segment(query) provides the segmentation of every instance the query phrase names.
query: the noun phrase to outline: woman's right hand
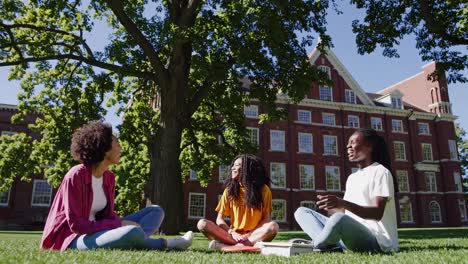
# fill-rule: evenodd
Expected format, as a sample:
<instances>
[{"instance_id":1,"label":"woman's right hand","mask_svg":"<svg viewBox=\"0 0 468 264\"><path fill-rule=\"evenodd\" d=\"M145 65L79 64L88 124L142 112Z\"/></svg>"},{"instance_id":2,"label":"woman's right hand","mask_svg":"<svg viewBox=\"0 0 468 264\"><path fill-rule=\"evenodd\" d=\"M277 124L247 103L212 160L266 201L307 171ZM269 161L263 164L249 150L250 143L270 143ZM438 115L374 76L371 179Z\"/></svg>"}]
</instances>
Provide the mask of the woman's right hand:
<instances>
[{"instance_id":1,"label":"woman's right hand","mask_svg":"<svg viewBox=\"0 0 468 264\"><path fill-rule=\"evenodd\" d=\"M134 225L135 226L139 226L141 225L136 222L129 220L122 220L122 226Z\"/></svg>"},{"instance_id":2,"label":"woman's right hand","mask_svg":"<svg viewBox=\"0 0 468 264\"><path fill-rule=\"evenodd\" d=\"M232 231L231 234L231 236L235 241L241 243L239 242L243 242L247 239L244 236L234 231Z\"/></svg>"}]
</instances>

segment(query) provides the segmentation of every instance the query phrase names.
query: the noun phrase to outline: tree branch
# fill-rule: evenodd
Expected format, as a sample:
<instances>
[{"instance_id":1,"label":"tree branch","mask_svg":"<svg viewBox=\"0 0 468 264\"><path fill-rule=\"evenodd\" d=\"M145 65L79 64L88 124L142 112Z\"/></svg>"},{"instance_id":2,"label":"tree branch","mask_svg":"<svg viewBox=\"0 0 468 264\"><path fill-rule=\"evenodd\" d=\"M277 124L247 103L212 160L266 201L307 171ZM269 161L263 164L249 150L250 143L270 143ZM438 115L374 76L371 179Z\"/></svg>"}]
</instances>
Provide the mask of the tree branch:
<instances>
[{"instance_id":1,"label":"tree branch","mask_svg":"<svg viewBox=\"0 0 468 264\"><path fill-rule=\"evenodd\" d=\"M435 15L431 12L431 8L427 0L419 0L421 12L422 17L426 24L428 31L437 36L450 42L454 45L468 45L468 39L462 38L458 36L454 35L448 33L445 27L440 25L445 25L435 20Z\"/></svg>"},{"instance_id":2,"label":"tree branch","mask_svg":"<svg viewBox=\"0 0 468 264\"><path fill-rule=\"evenodd\" d=\"M120 22L126 29L129 34L135 39L138 44L142 49L144 53L148 58L152 66L161 79L166 83L169 78L168 73L160 59L156 51L152 45L139 29L135 23L129 18L125 12L121 1L106 0L106 2L112 11Z\"/></svg>"},{"instance_id":3,"label":"tree branch","mask_svg":"<svg viewBox=\"0 0 468 264\"><path fill-rule=\"evenodd\" d=\"M72 54L59 54L57 55L52 55L41 57L34 57L24 58L23 60L7 62L0 62L0 67L5 66L11 66L20 65L24 63L45 61L52 60L70 59L86 63L86 64L94 66L114 72L122 74L126 76L129 76L141 78L149 80L157 81L156 77L153 73L145 72L139 72L130 70L127 66L120 66L103 62L90 58L88 58Z\"/></svg>"}]
</instances>

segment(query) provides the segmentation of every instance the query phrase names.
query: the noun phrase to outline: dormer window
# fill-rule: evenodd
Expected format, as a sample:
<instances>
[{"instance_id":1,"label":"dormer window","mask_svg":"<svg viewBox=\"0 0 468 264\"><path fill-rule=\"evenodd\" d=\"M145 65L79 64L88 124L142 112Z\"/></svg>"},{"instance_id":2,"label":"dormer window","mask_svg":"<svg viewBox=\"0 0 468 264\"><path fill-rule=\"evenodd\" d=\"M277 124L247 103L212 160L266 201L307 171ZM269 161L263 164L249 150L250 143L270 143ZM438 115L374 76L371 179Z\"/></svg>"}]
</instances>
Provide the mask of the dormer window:
<instances>
[{"instance_id":1,"label":"dormer window","mask_svg":"<svg viewBox=\"0 0 468 264\"><path fill-rule=\"evenodd\" d=\"M392 95L391 100L392 108L399 109L403 109L403 106L402 101L400 97L393 97Z\"/></svg>"},{"instance_id":2,"label":"dormer window","mask_svg":"<svg viewBox=\"0 0 468 264\"><path fill-rule=\"evenodd\" d=\"M318 65L318 69L326 73L331 80L331 72L330 67L324 65L320 65L319 67Z\"/></svg>"},{"instance_id":3,"label":"dormer window","mask_svg":"<svg viewBox=\"0 0 468 264\"><path fill-rule=\"evenodd\" d=\"M352 104L356 104L356 96L354 91L349 89L346 89L345 92L345 102L348 103Z\"/></svg>"}]
</instances>

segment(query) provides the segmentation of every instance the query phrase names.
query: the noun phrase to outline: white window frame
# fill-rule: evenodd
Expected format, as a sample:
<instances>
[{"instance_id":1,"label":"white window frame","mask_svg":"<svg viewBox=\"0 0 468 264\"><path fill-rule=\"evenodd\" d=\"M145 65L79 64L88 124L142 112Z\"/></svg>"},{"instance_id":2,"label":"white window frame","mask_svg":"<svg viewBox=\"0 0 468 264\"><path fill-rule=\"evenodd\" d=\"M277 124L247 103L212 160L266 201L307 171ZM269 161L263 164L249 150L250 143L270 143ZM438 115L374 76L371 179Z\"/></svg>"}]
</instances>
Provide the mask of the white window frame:
<instances>
[{"instance_id":1,"label":"white window frame","mask_svg":"<svg viewBox=\"0 0 468 264\"><path fill-rule=\"evenodd\" d=\"M218 166L218 182L223 183L228 177L229 179L230 173L230 166L228 165L222 164Z\"/></svg>"},{"instance_id":2,"label":"white window frame","mask_svg":"<svg viewBox=\"0 0 468 264\"><path fill-rule=\"evenodd\" d=\"M0 201L0 205L1 207L5 207L9 205L9 200L11 192L11 188L10 187L7 191L0 193L0 194L4 195L2 194L7 194L5 195L6 197L6 202L4 203Z\"/></svg>"},{"instance_id":3,"label":"white window frame","mask_svg":"<svg viewBox=\"0 0 468 264\"><path fill-rule=\"evenodd\" d=\"M315 169L314 165L306 164L300 164L298 165L299 171L300 189L303 190L315 190ZM311 182L310 187L305 184L307 182ZM308 170L311 172L310 175L306 175Z\"/></svg>"},{"instance_id":4,"label":"white window frame","mask_svg":"<svg viewBox=\"0 0 468 264\"><path fill-rule=\"evenodd\" d=\"M327 125L334 126L336 125L336 121L335 114L331 113L322 113L322 124ZM326 120L330 120L333 122L326 122Z\"/></svg>"},{"instance_id":5,"label":"white window frame","mask_svg":"<svg viewBox=\"0 0 468 264\"><path fill-rule=\"evenodd\" d=\"M400 219L400 222L403 223L414 223L414 220L412 210L412 205L411 201L408 197L405 197L399 200ZM408 218L410 219L403 219L403 213L402 209L403 209L406 204L409 207L406 209L410 210L408 212ZM406 201L404 201L405 199L406 198Z\"/></svg>"},{"instance_id":6,"label":"white window frame","mask_svg":"<svg viewBox=\"0 0 468 264\"><path fill-rule=\"evenodd\" d=\"M392 108L399 109L403 109L403 102L401 98L399 97L391 97L391 102Z\"/></svg>"},{"instance_id":7,"label":"white window frame","mask_svg":"<svg viewBox=\"0 0 468 264\"><path fill-rule=\"evenodd\" d=\"M440 205L436 200L435 202L434 200L429 203L429 209L430 219L431 223L442 223L442 218ZM433 209L438 209L435 211L433 211Z\"/></svg>"},{"instance_id":8,"label":"white window frame","mask_svg":"<svg viewBox=\"0 0 468 264\"><path fill-rule=\"evenodd\" d=\"M283 189L286 188L286 180L287 182L286 175L286 163L278 162L271 162L270 165L270 174L271 184L271 188L279 189ZM277 180L277 177L280 181L284 183L283 185L278 185L275 183L279 182L281 182ZM278 172L277 172L272 169L277 168L278 168ZM277 174L279 173L280 175Z\"/></svg>"},{"instance_id":9,"label":"white window frame","mask_svg":"<svg viewBox=\"0 0 468 264\"><path fill-rule=\"evenodd\" d=\"M33 182L33 191L31 197L31 206L42 207L46 207L50 206L52 198L53 188L53 187L44 180L35 179ZM47 204L43 203L34 203L34 200L36 196L36 184L41 182L44 182L50 186L49 201ZM45 193L44 195L46 195Z\"/></svg>"},{"instance_id":10,"label":"white window frame","mask_svg":"<svg viewBox=\"0 0 468 264\"><path fill-rule=\"evenodd\" d=\"M348 127L354 128L358 128L360 127L360 123L359 116L353 115L348 115ZM351 120L354 119L356 120Z\"/></svg>"},{"instance_id":11,"label":"white window frame","mask_svg":"<svg viewBox=\"0 0 468 264\"><path fill-rule=\"evenodd\" d=\"M190 169L189 176L189 180L193 181L197 181L198 179L197 174L198 176L198 172L196 170Z\"/></svg>"},{"instance_id":12,"label":"white window frame","mask_svg":"<svg viewBox=\"0 0 468 264\"><path fill-rule=\"evenodd\" d=\"M320 86L319 89L319 99L322 101L326 101L333 102L333 91L332 87L328 86Z\"/></svg>"},{"instance_id":13,"label":"white window frame","mask_svg":"<svg viewBox=\"0 0 468 264\"><path fill-rule=\"evenodd\" d=\"M319 65L318 68L320 70L326 73L327 73L328 76L331 81L331 71L330 67L323 65Z\"/></svg>"},{"instance_id":14,"label":"white window frame","mask_svg":"<svg viewBox=\"0 0 468 264\"><path fill-rule=\"evenodd\" d=\"M188 212L187 214L189 219L201 219L205 218L206 212L206 194L204 193L189 192L188 208ZM194 216L191 214L192 202L192 196L203 196L203 215L201 216Z\"/></svg>"},{"instance_id":15,"label":"white window frame","mask_svg":"<svg viewBox=\"0 0 468 264\"><path fill-rule=\"evenodd\" d=\"M418 134L423 135L430 135L430 130L429 125L428 123L420 122L418 124Z\"/></svg>"},{"instance_id":16,"label":"white window frame","mask_svg":"<svg viewBox=\"0 0 468 264\"><path fill-rule=\"evenodd\" d=\"M408 171L404 170L396 170L397 180L400 193L401 192L409 192L410 190L409 182Z\"/></svg>"},{"instance_id":17,"label":"white window frame","mask_svg":"<svg viewBox=\"0 0 468 264\"><path fill-rule=\"evenodd\" d=\"M437 181L435 172L426 171L425 173L424 171L424 177L427 191L430 192L437 192Z\"/></svg>"},{"instance_id":18,"label":"white window frame","mask_svg":"<svg viewBox=\"0 0 468 264\"><path fill-rule=\"evenodd\" d=\"M308 124L312 123L312 116L311 111L305 110L298 110L297 113L297 121L301 123L305 123ZM304 117L306 118L301 118Z\"/></svg>"},{"instance_id":19,"label":"white window frame","mask_svg":"<svg viewBox=\"0 0 468 264\"><path fill-rule=\"evenodd\" d=\"M468 220L466 207L466 203L464 199L458 199L458 203L459 207L461 221L464 222Z\"/></svg>"},{"instance_id":20,"label":"white window frame","mask_svg":"<svg viewBox=\"0 0 468 264\"><path fill-rule=\"evenodd\" d=\"M433 161L433 155L432 148L432 144L428 143L421 143L422 159L424 161Z\"/></svg>"},{"instance_id":21,"label":"white window frame","mask_svg":"<svg viewBox=\"0 0 468 264\"><path fill-rule=\"evenodd\" d=\"M311 200L304 200L300 202L300 206L303 207L310 208L308 209L316 210L317 206L316 208L316 202ZM311 204L313 206L308 206L307 204Z\"/></svg>"},{"instance_id":22,"label":"white window frame","mask_svg":"<svg viewBox=\"0 0 468 264\"><path fill-rule=\"evenodd\" d=\"M396 162L397 161L406 161L406 149L405 142L401 141L395 141L393 142L394 148L394 153ZM397 151L397 145L401 145L403 147L402 151L403 150L402 154L403 158L399 157L398 158Z\"/></svg>"},{"instance_id":23,"label":"white window frame","mask_svg":"<svg viewBox=\"0 0 468 264\"><path fill-rule=\"evenodd\" d=\"M357 103L356 99L356 95L354 91L350 89L345 89L345 102L351 104L355 104Z\"/></svg>"},{"instance_id":24,"label":"white window frame","mask_svg":"<svg viewBox=\"0 0 468 264\"><path fill-rule=\"evenodd\" d=\"M259 114L258 109L258 105L248 105L244 106L244 114L246 118L258 118Z\"/></svg>"},{"instance_id":25,"label":"white window frame","mask_svg":"<svg viewBox=\"0 0 468 264\"><path fill-rule=\"evenodd\" d=\"M298 135L298 152L301 153L313 153L313 136L311 133L307 133L299 132ZM309 143L310 141L310 145Z\"/></svg>"},{"instance_id":26,"label":"white window frame","mask_svg":"<svg viewBox=\"0 0 468 264\"><path fill-rule=\"evenodd\" d=\"M325 166L326 184L326 190L329 191L339 191L341 190L340 173L340 168L337 166ZM329 186L329 182L329 177L333 177L330 180L331 181L333 181L333 186Z\"/></svg>"},{"instance_id":27,"label":"white window frame","mask_svg":"<svg viewBox=\"0 0 468 264\"><path fill-rule=\"evenodd\" d=\"M403 124L402 120L394 119L390 120L392 121L392 132L403 133L404 131ZM396 125L397 124L399 125Z\"/></svg>"},{"instance_id":28,"label":"white window frame","mask_svg":"<svg viewBox=\"0 0 468 264\"><path fill-rule=\"evenodd\" d=\"M18 132L10 131L2 131L1 134L1 136L12 136L16 134L18 134Z\"/></svg>"},{"instance_id":29,"label":"white window frame","mask_svg":"<svg viewBox=\"0 0 468 264\"><path fill-rule=\"evenodd\" d=\"M454 181L455 189L456 191L461 192L463 191L462 182L462 180L460 172L453 172Z\"/></svg>"},{"instance_id":30,"label":"white window frame","mask_svg":"<svg viewBox=\"0 0 468 264\"><path fill-rule=\"evenodd\" d=\"M383 131L383 127L382 118L378 117L371 117L371 125L372 129L376 130L377 131Z\"/></svg>"},{"instance_id":31,"label":"white window frame","mask_svg":"<svg viewBox=\"0 0 468 264\"><path fill-rule=\"evenodd\" d=\"M286 200L282 199L272 199L272 205L273 209L271 213L271 220L281 223L286 223L287 221L287 204ZM277 203L282 204L283 209L282 216L282 218L281 219L277 219L274 214L276 212L275 209L276 204L279 204Z\"/></svg>"},{"instance_id":32,"label":"white window frame","mask_svg":"<svg viewBox=\"0 0 468 264\"><path fill-rule=\"evenodd\" d=\"M323 151L323 155L334 155L334 156L338 155L338 143L337 136L331 135L324 135L323 138L323 147L324 147ZM333 152L327 151L329 150L333 150L333 148L330 148L331 145L328 144L327 139L333 139L334 141L334 150Z\"/></svg>"},{"instance_id":33,"label":"white window frame","mask_svg":"<svg viewBox=\"0 0 468 264\"><path fill-rule=\"evenodd\" d=\"M458 151L457 144L455 140L448 140L449 149L450 155L450 159L453 160L458 160Z\"/></svg>"},{"instance_id":34,"label":"white window frame","mask_svg":"<svg viewBox=\"0 0 468 264\"><path fill-rule=\"evenodd\" d=\"M270 151L285 151L285 131L283 130L270 130Z\"/></svg>"},{"instance_id":35,"label":"white window frame","mask_svg":"<svg viewBox=\"0 0 468 264\"><path fill-rule=\"evenodd\" d=\"M258 146L259 144L259 128L255 127L246 127L246 128L248 131L249 136L248 140L254 144Z\"/></svg>"}]
</instances>

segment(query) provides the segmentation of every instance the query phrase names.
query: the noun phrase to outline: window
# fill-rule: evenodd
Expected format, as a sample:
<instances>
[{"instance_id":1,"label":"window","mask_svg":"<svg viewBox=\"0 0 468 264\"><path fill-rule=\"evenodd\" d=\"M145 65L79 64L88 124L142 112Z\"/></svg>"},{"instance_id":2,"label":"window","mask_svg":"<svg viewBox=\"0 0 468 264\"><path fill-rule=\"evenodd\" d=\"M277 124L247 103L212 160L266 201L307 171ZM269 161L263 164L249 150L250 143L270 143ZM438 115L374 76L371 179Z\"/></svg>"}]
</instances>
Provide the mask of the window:
<instances>
[{"instance_id":1,"label":"window","mask_svg":"<svg viewBox=\"0 0 468 264\"><path fill-rule=\"evenodd\" d=\"M315 189L315 179L314 166L312 165L306 165L300 164L299 167L300 188L304 190L311 190Z\"/></svg>"},{"instance_id":2,"label":"window","mask_svg":"<svg viewBox=\"0 0 468 264\"><path fill-rule=\"evenodd\" d=\"M316 210L316 205L315 201L301 201L300 204L301 207L305 207L313 210Z\"/></svg>"},{"instance_id":3,"label":"window","mask_svg":"<svg viewBox=\"0 0 468 264\"><path fill-rule=\"evenodd\" d=\"M307 123L311 123L311 113L310 111L302 110L298 110L297 114L297 118L298 122Z\"/></svg>"},{"instance_id":4,"label":"window","mask_svg":"<svg viewBox=\"0 0 468 264\"><path fill-rule=\"evenodd\" d=\"M256 105L250 105L248 106L244 106L244 114L246 117L253 118L257 118L258 116L258 106Z\"/></svg>"},{"instance_id":5,"label":"window","mask_svg":"<svg viewBox=\"0 0 468 264\"><path fill-rule=\"evenodd\" d=\"M440 205L435 201L431 201L429 204L429 208L431 223L441 223L441 218Z\"/></svg>"},{"instance_id":6,"label":"window","mask_svg":"<svg viewBox=\"0 0 468 264\"><path fill-rule=\"evenodd\" d=\"M273 221L282 222L286 222L286 201L282 199L273 199L272 202L272 206L273 208L271 214L271 218Z\"/></svg>"},{"instance_id":7,"label":"window","mask_svg":"<svg viewBox=\"0 0 468 264\"><path fill-rule=\"evenodd\" d=\"M466 221L468 220L467 218L466 205L465 200L461 199L458 200L458 201L460 216L461 221Z\"/></svg>"},{"instance_id":8,"label":"window","mask_svg":"<svg viewBox=\"0 0 468 264\"><path fill-rule=\"evenodd\" d=\"M17 132L9 131L2 131L1 134L1 136L12 136L16 134L17 134Z\"/></svg>"},{"instance_id":9,"label":"window","mask_svg":"<svg viewBox=\"0 0 468 264\"><path fill-rule=\"evenodd\" d=\"M457 145L455 140L448 140L450 156L450 159L454 160L458 160L458 156Z\"/></svg>"},{"instance_id":10,"label":"window","mask_svg":"<svg viewBox=\"0 0 468 264\"><path fill-rule=\"evenodd\" d=\"M190 169L189 180L197 180L197 174L198 174L196 170Z\"/></svg>"},{"instance_id":11,"label":"window","mask_svg":"<svg viewBox=\"0 0 468 264\"><path fill-rule=\"evenodd\" d=\"M425 172L425 177L426 187L427 191L431 192L435 192L437 191L437 187L436 182L435 172Z\"/></svg>"},{"instance_id":12,"label":"window","mask_svg":"<svg viewBox=\"0 0 468 264\"><path fill-rule=\"evenodd\" d=\"M383 129L382 123L382 119L377 117L371 117L371 125L372 129L379 131L382 131Z\"/></svg>"},{"instance_id":13,"label":"window","mask_svg":"<svg viewBox=\"0 0 468 264\"><path fill-rule=\"evenodd\" d=\"M299 152L302 153L312 153L313 151L313 138L312 134L308 133L298 133L298 144Z\"/></svg>"},{"instance_id":14,"label":"window","mask_svg":"<svg viewBox=\"0 0 468 264\"><path fill-rule=\"evenodd\" d=\"M285 188L286 186L286 167L285 163L277 163L272 162L270 165L271 186L273 188Z\"/></svg>"},{"instance_id":15,"label":"window","mask_svg":"<svg viewBox=\"0 0 468 264\"><path fill-rule=\"evenodd\" d=\"M284 151L285 149L285 132L280 130L270 130L270 150L275 151Z\"/></svg>"},{"instance_id":16,"label":"window","mask_svg":"<svg viewBox=\"0 0 468 264\"><path fill-rule=\"evenodd\" d=\"M340 176L339 167L333 166L327 166L325 167L326 171L326 190L333 191L339 191L340 189Z\"/></svg>"},{"instance_id":17,"label":"window","mask_svg":"<svg viewBox=\"0 0 468 264\"><path fill-rule=\"evenodd\" d=\"M455 190L459 192L460 192L464 191L462 189L461 177L459 172L454 172L453 174L454 180Z\"/></svg>"},{"instance_id":18,"label":"window","mask_svg":"<svg viewBox=\"0 0 468 264\"><path fill-rule=\"evenodd\" d=\"M328 76L331 80L331 71L329 67L327 66L322 65L318 66L318 69L326 73L327 73Z\"/></svg>"},{"instance_id":19,"label":"window","mask_svg":"<svg viewBox=\"0 0 468 264\"><path fill-rule=\"evenodd\" d=\"M406 159L405 143L400 141L395 141L394 144L395 160L405 161Z\"/></svg>"},{"instance_id":20,"label":"window","mask_svg":"<svg viewBox=\"0 0 468 264\"><path fill-rule=\"evenodd\" d=\"M188 214L188 218L193 219L198 219L205 218L205 212L206 194L202 193L189 193L189 199Z\"/></svg>"},{"instance_id":21,"label":"window","mask_svg":"<svg viewBox=\"0 0 468 264\"><path fill-rule=\"evenodd\" d=\"M322 123L328 125L335 125L335 114L327 113L322 113Z\"/></svg>"},{"instance_id":22,"label":"window","mask_svg":"<svg viewBox=\"0 0 468 264\"><path fill-rule=\"evenodd\" d=\"M418 123L419 133L419 134L428 135L430 134L429 127L428 123Z\"/></svg>"},{"instance_id":23,"label":"window","mask_svg":"<svg viewBox=\"0 0 468 264\"><path fill-rule=\"evenodd\" d=\"M393 97L391 98L392 108L399 109L403 109L403 106L401 98L395 97Z\"/></svg>"},{"instance_id":24,"label":"window","mask_svg":"<svg viewBox=\"0 0 468 264\"><path fill-rule=\"evenodd\" d=\"M222 183L230 176L230 166L226 165L220 165L218 170L219 174L219 182Z\"/></svg>"},{"instance_id":25,"label":"window","mask_svg":"<svg viewBox=\"0 0 468 264\"><path fill-rule=\"evenodd\" d=\"M2 192L0 194L0 206L8 206L9 203L10 189L6 190L8 191Z\"/></svg>"},{"instance_id":26,"label":"window","mask_svg":"<svg viewBox=\"0 0 468 264\"><path fill-rule=\"evenodd\" d=\"M325 101L333 101L332 94L332 88L330 87L324 86L320 86L319 90L319 94L320 100Z\"/></svg>"},{"instance_id":27,"label":"window","mask_svg":"<svg viewBox=\"0 0 468 264\"><path fill-rule=\"evenodd\" d=\"M355 92L353 90L347 89L345 91L345 102L348 103L352 104L356 104L356 99Z\"/></svg>"},{"instance_id":28,"label":"window","mask_svg":"<svg viewBox=\"0 0 468 264\"><path fill-rule=\"evenodd\" d=\"M348 127L357 128L359 128L359 117L357 116L349 115L348 118Z\"/></svg>"},{"instance_id":29,"label":"window","mask_svg":"<svg viewBox=\"0 0 468 264\"><path fill-rule=\"evenodd\" d=\"M248 127L247 128L248 140L249 138L250 142L256 145L259 145L259 130L258 128Z\"/></svg>"},{"instance_id":30,"label":"window","mask_svg":"<svg viewBox=\"0 0 468 264\"><path fill-rule=\"evenodd\" d=\"M324 145L324 155L338 155L337 148L337 138L336 136L324 135L323 139Z\"/></svg>"},{"instance_id":31,"label":"window","mask_svg":"<svg viewBox=\"0 0 468 264\"><path fill-rule=\"evenodd\" d=\"M33 186L32 201L32 206L49 206L51 201L52 191L52 186L48 184L45 180L34 180Z\"/></svg>"},{"instance_id":32,"label":"window","mask_svg":"<svg viewBox=\"0 0 468 264\"><path fill-rule=\"evenodd\" d=\"M400 219L402 223L411 223L413 222L412 207L410 199L406 196L399 200L400 210Z\"/></svg>"},{"instance_id":33,"label":"window","mask_svg":"<svg viewBox=\"0 0 468 264\"><path fill-rule=\"evenodd\" d=\"M403 132L403 127L402 120L392 120L392 131L395 132Z\"/></svg>"},{"instance_id":34,"label":"window","mask_svg":"<svg viewBox=\"0 0 468 264\"><path fill-rule=\"evenodd\" d=\"M432 145L427 143L422 143L421 145L422 149L423 159L425 161L431 161L433 160L432 151Z\"/></svg>"},{"instance_id":35,"label":"window","mask_svg":"<svg viewBox=\"0 0 468 264\"><path fill-rule=\"evenodd\" d=\"M407 171L403 170L398 170L396 171L398 186L398 188L400 192L409 192L409 188L408 175Z\"/></svg>"}]
</instances>

